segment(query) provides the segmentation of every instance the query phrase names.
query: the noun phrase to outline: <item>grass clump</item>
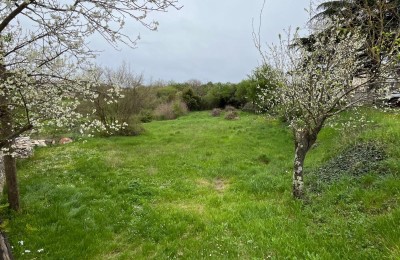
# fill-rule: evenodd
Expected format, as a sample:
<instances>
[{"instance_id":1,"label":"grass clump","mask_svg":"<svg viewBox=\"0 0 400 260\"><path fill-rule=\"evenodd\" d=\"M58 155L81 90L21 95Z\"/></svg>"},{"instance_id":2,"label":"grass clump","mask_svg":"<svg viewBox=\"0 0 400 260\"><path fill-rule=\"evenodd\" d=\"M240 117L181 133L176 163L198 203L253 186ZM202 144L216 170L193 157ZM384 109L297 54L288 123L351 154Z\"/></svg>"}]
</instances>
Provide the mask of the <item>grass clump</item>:
<instances>
[{"instance_id":1,"label":"grass clump","mask_svg":"<svg viewBox=\"0 0 400 260\"><path fill-rule=\"evenodd\" d=\"M257 158L258 161L262 163L267 165L268 164L270 163L270 159L267 155L263 154L261 155Z\"/></svg>"}]
</instances>

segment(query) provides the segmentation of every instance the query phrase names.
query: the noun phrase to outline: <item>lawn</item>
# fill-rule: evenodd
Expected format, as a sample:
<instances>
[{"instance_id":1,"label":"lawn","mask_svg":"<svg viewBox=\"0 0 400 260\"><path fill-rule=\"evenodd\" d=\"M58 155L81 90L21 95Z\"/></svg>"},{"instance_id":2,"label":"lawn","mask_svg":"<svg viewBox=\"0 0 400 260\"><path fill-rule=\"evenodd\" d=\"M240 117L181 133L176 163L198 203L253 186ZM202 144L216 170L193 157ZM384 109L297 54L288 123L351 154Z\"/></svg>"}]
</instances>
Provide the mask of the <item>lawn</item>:
<instances>
[{"instance_id":1,"label":"lawn","mask_svg":"<svg viewBox=\"0 0 400 260\"><path fill-rule=\"evenodd\" d=\"M8 234L16 259L274 259L400 259L400 159L400 115L366 109L367 119L375 121L364 126L350 127L341 130L331 127L324 129L306 160L306 179L308 188L319 182L318 190L310 188L304 201L293 200L291 196L291 166L293 158L293 143L289 129L276 119L242 113L239 120L226 120L222 117L211 117L208 112L195 112L176 120L151 122L144 125L146 131L142 136L129 137L95 138L60 146L37 149L34 157L18 162L22 209L20 213L8 212L3 198L2 217L2 229ZM374 142L385 151L385 158L367 172L356 176L349 170L338 178L327 182L319 180L318 169L354 144ZM351 113L336 120L352 117Z\"/></svg>"}]
</instances>

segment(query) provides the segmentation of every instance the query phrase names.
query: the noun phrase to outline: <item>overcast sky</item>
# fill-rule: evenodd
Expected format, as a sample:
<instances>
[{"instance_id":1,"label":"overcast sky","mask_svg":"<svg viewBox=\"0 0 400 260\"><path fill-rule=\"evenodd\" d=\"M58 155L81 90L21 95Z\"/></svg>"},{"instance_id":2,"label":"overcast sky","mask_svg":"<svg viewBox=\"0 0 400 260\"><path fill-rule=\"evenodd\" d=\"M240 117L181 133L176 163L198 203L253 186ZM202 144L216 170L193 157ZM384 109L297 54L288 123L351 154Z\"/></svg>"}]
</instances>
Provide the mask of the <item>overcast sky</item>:
<instances>
[{"instance_id":1,"label":"overcast sky","mask_svg":"<svg viewBox=\"0 0 400 260\"><path fill-rule=\"evenodd\" d=\"M154 32L135 24L126 29L131 35L140 34L141 38L134 50L120 45L120 51L115 50L103 41L97 40L91 43L98 49L104 50L98 58L98 64L115 68L125 60L137 74L142 72L147 82L159 80L182 82L192 79L196 79L205 82L238 82L246 78L255 67L259 65L260 57L253 43L252 36L252 18L258 23L258 19L262 5L263 0L179 0L183 8L178 11L172 9L166 13L159 13L153 17L160 22L159 30ZM295 28L304 26L309 16L304 9L308 7L310 0L267 0L262 19L262 41L270 43L276 41L279 33L291 26Z\"/></svg>"}]
</instances>

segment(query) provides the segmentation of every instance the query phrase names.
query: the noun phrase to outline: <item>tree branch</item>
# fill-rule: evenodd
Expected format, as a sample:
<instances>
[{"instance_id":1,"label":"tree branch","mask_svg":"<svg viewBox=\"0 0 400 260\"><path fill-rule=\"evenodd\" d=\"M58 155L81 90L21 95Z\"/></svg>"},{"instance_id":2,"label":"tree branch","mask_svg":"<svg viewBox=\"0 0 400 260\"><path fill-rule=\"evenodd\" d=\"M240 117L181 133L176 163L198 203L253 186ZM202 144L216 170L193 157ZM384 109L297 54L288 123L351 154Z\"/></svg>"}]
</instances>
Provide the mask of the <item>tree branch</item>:
<instances>
[{"instance_id":1,"label":"tree branch","mask_svg":"<svg viewBox=\"0 0 400 260\"><path fill-rule=\"evenodd\" d=\"M0 33L5 29L12 20L26 8L29 4L33 2L32 0L27 0L29 1L25 1L21 4L4 19L0 24Z\"/></svg>"},{"instance_id":2,"label":"tree branch","mask_svg":"<svg viewBox=\"0 0 400 260\"><path fill-rule=\"evenodd\" d=\"M20 129L16 131L12 134L4 139L5 140L0 140L0 148L3 148L9 141L10 140L14 139L21 135L23 133L32 129L33 127L33 125L31 124L27 124L21 128Z\"/></svg>"}]
</instances>

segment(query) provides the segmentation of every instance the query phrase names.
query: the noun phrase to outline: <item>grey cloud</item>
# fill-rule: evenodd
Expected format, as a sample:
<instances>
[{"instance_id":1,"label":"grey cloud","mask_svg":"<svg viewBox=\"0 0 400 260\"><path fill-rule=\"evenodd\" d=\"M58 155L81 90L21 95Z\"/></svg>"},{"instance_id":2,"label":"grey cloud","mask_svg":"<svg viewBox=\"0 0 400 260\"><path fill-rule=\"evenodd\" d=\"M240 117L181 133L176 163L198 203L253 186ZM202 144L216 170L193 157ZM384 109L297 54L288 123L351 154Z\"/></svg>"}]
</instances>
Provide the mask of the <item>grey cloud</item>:
<instances>
[{"instance_id":1,"label":"grey cloud","mask_svg":"<svg viewBox=\"0 0 400 260\"><path fill-rule=\"evenodd\" d=\"M153 79L172 80L180 82L192 79L198 79L204 82L208 81L219 82L237 82L245 78L259 63L260 58L252 40L252 18L258 19L262 0L253 1L233 0L180 0L184 7L179 11L174 10L167 13L153 14L154 18L160 22L160 26L157 32L148 31L135 24L126 29L132 35L142 34L136 50L122 47L119 53L97 39L95 44L96 48L106 49L98 58L98 64L110 66L117 66L123 61L130 63L133 69L139 73L143 73L147 79ZM308 18L304 8L308 6L308 0L276 0L267 2L263 15L262 37L264 41L272 42L276 40L278 34L291 25L294 27L303 26Z\"/></svg>"}]
</instances>

